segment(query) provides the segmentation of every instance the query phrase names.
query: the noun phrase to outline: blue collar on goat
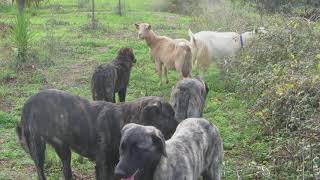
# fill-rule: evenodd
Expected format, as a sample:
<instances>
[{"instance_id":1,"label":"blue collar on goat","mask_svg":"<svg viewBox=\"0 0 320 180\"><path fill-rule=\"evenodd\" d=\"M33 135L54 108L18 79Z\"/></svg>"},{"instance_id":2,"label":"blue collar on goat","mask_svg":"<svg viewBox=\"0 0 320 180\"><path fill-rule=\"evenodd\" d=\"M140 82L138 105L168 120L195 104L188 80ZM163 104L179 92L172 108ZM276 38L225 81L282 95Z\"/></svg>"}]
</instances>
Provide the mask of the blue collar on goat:
<instances>
[{"instance_id":1,"label":"blue collar on goat","mask_svg":"<svg viewBox=\"0 0 320 180\"><path fill-rule=\"evenodd\" d=\"M242 48L243 46L243 37L241 33L240 35L240 44Z\"/></svg>"}]
</instances>

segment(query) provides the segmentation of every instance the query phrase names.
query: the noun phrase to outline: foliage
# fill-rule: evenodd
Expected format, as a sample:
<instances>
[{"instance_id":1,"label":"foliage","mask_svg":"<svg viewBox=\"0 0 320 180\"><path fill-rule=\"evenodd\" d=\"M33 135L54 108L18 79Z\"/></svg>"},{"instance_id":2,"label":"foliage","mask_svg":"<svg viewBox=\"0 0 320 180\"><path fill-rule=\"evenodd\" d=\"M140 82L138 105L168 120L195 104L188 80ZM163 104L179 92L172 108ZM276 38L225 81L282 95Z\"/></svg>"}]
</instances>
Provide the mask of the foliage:
<instances>
[{"instance_id":1,"label":"foliage","mask_svg":"<svg viewBox=\"0 0 320 180\"><path fill-rule=\"evenodd\" d=\"M33 16L30 28L38 36L31 38L33 43L28 58L35 51L39 59L44 59L45 66L38 66L42 61L37 62L31 71L15 71L5 67L0 67L0 106L5 107L0 114L0 153L0 178L25 179L37 179L33 162L17 143L14 126L20 115L21 109L27 98L44 88L56 88L90 99L90 78L95 67L112 59L120 47L127 46L133 48L137 61L132 70L128 92L128 101L147 95L163 96L168 99L172 88L177 80L176 73L169 71L170 82L161 87L157 86L159 80L150 57L148 48L144 41L138 39L133 24L139 22L151 22L157 33L176 38L188 38L187 33L189 27L195 32L205 30L245 32L259 26L265 26L268 33L262 36L249 48L244 48L239 56L227 60L228 64L220 70L216 67L211 67L204 77L210 89L205 108L204 117L217 126L223 139L225 152L223 179L304 179L317 179L319 168L319 120L317 110L319 83L319 36L320 28L319 23L305 21L298 18L290 18L286 15L266 13L261 17L251 3L240 4L238 0L215 1L212 7L210 1L196 1L204 3L197 4L192 1L171 1L186 7L190 4L197 10L181 9L185 14L194 16L183 16L172 13L155 12L148 9L150 1L141 0L127 1L126 7L130 9L123 17L116 15L118 0L104 1L96 1L97 29L91 32L91 16L88 17L87 9L73 8L78 6L77 1L67 0L49 1L47 6L37 10L38 16ZM49 147L46 156L46 173L49 179L62 179L61 163L53 149ZM88 161L84 164L79 163L76 156L72 156L72 166L74 174L80 179L94 179L94 165ZM1 48L14 47L13 42L7 40L6 36L0 36L0 47L5 40L9 45ZM12 20L12 13L1 12L5 22ZM160 10L173 12L171 5Z\"/></svg>"},{"instance_id":2,"label":"foliage","mask_svg":"<svg viewBox=\"0 0 320 180\"><path fill-rule=\"evenodd\" d=\"M260 121L266 135L277 135L273 141L273 149L270 153L270 161L276 163L272 167L274 173L284 174L302 178L302 176L310 178L314 178L316 173L320 173L320 169L314 165L319 158L319 153L314 151L320 150L319 101L320 103L319 65L319 61L318 57L320 40L320 33L316 32L313 25L304 20L294 18L284 21L274 18L272 22L276 25L268 28L269 32L261 37L253 46L242 53L239 60L230 61L225 68L228 78L239 80L237 91L247 102L253 108L250 109L252 117Z\"/></svg>"},{"instance_id":3,"label":"foliage","mask_svg":"<svg viewBox=\"0 0 320 180\"><path fill-rule=\"evenodd\" d=\"M200 14L210 8L213 4L213 0L200 0L196 1L192 0L160 0L162 1L158 1L154 2L157 3L154 5L159 7L162 11L166 11L176 13L184 14L188 15L193 14Z\"/></svg>"},{"instance_id":4,"label":"foliage","mask_svg":"<svg viewBox=\"0 0 320 180\"><path fill-rule=\"evenodd\" d=\"M15 116L11 113L7 113L0 110L0 126L7 128L11 128L15 126L17 121L17 117Z\"/></svg>"},{"instance_id":5,"label":"foliage","mask_svg":"<svg viewBox=\"0 0 320 180\"><path fill-rule=\"evenodd\" d=\"M27 63L28 59L28 51L30 46L30 42L31 42L34 35L29 29L29 20L26 14L24 13L18 13L16 17L15 27L13 28L12 33L12 38L14 43L17 48L17 54L16 61L15 63L17 67L24 63Z\"/></svg>"},{"instance_id":6,"label":"foliage","mask_svg":"<svg viewBox=\"0 0 320 180\"><path fill-rule=\"evenodd\" d=\"M289 8L295 8L303 6L304 7L320 7L320 2L317 0L242 0L245 2L252 2L256 3L258 9L268 11L272 11L283 10Z\"/></svg>"}]
</instances>

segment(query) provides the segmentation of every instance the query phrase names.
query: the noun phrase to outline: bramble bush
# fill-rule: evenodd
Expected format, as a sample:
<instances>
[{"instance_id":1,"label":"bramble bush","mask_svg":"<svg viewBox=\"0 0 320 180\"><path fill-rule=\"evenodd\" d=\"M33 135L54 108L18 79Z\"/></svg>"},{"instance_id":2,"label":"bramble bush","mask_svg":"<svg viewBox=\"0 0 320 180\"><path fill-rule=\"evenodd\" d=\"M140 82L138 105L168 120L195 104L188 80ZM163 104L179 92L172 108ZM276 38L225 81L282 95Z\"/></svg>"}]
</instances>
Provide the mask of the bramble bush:
<instances>
[{"instance_id":1,"label":"bramble bush","mask_svg":"<svg viewBox=\"0 0 320 180\"><path fill-rule=\"evenodd\" d=\"M250 113L256 120L260 122L265 131L265 135L273 136L272 144L273 144L269 159L274 165L270 168L276 176L287 175L284 177L315 178L320 176L320 115L319 111L320 105L320 56L319 52L320 44L320 33L315 30L315 23L311 23L300 18L292 18L284 20L280 18L275 18L273 22L274 26L268 28L268 33L262 36L251 47L243 50L238 60L230 60L225 68L227 78L235 79L239 82L235 88L250 106Z\"/></svg>"}]
</instances>

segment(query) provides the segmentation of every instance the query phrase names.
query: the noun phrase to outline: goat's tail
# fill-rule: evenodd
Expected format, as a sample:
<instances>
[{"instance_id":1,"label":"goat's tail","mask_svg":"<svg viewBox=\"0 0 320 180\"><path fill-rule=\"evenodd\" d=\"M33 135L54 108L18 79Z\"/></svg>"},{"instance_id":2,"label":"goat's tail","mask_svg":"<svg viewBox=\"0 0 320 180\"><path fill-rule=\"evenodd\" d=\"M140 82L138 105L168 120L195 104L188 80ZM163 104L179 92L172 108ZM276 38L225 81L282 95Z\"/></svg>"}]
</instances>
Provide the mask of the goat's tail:
<instances>
[{"instance_id":1,"label":"goat's tail","mask_svg":"<svg viewBox=\"0 0 320 180\"><path fill-rule=\"evenodd\" d=\"M182 76L185 77L191 77L192 65L192 56L191 47L189 45L185 44L182 47L184 48L185 52L186 53L184 59L185 57L182 67Z\"/></svg>"},{"instance_id":2,"label":"goat's tail","mask_svg":"<svg viewBox=\"0 0 320 180\"><path fill-rule=\"evenodd\" d=\"M190 38L190 42L192 42L194 38L194 34L193 33L189 28L188 33L188 34Z\"/></svg>"}]
</instances>

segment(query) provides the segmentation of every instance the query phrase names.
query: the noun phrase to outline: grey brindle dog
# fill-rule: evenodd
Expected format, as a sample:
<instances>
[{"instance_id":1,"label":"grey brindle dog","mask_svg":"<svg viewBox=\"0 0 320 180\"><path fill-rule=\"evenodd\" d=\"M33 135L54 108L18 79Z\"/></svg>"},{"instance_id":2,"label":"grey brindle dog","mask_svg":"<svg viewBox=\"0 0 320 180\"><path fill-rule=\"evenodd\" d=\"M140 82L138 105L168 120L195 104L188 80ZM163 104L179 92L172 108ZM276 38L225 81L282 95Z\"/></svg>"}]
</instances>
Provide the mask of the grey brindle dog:
<instances>
[{"instance_id":1,"label":"grey brindle dog","mask_svg":"<svg viewBox=\"0 0 320 180\"><path fill-rule=\"evenodd\" d=\"M91 82L91 86L92 96L93 100L103 100L109 102L116 102L115 94L118 93L120 102L124 102L126 97L127 89L129 82L131 69L133 65L136 61L135 57L131 48L121 48L118 53L117 57L109 63L100 65L96 68L93 74Z\"/></svg>"},{"instance_id":2,"label":"grey brindle dog","mask_svg":"<svg viewBox=\"0 0 320 180\"><path fill-rule=\"evenodd\" d=\"M223 156L223 151L222 142L217 128L206 120L201 118L190 118L181 122L178 126L175 133L169 140L165 141L162 133L157 128L149 126L144 126L131 123L124 126L121 132L122 136L119 150L120 154L120 160L115 169L115 175L125 180L196 180L202 176L203 180L219 180L221 177L221 167Z\"/></svg>"},{"instance_id":3,"label":"grey brindle dog","mask_svg":"<svg viewBox=\"0 0 320 180\"><path fill-rule=\"evenodd\" d=\"M45 180L44 167L46 142L52 145L61 160L63 164L63 172L66 180L72 179L72 173L70 164L71 158L71 150L95 162L96 178L99 180L114 180L114 168L118 161L119 157L118 146L119 148L121 134L120 133L121 129L125 124L133 122L140 124L154 126L160 129L165 135L167 139L174 133L177 123L174 118L174 111L169 103L165 102L160 97L146 97L140 98L132 102L115 104L102 101L89 101L78 96L74 96L59 90L50 89L41 91L28 99L23 107L21 120L16 129L21 145L31 156L35 164L38 175L38 179Z\"/></svg>"},{"instance_id":4,"label":"grey brindle dog","mask_svg":"<svg viewBox=\"0 0 320 180\"><path fill-rule=\"evenodd\" d=\"M186 78L182 80L178 81L171 94L170 102L173 107L175 111L175 117L178 122L180 122L185 119L195 117L193 118L198 118L202 117L206 99L209 89L207 85L200 77L195 77L197 78Z\"/></svg>"}]
</instances>

